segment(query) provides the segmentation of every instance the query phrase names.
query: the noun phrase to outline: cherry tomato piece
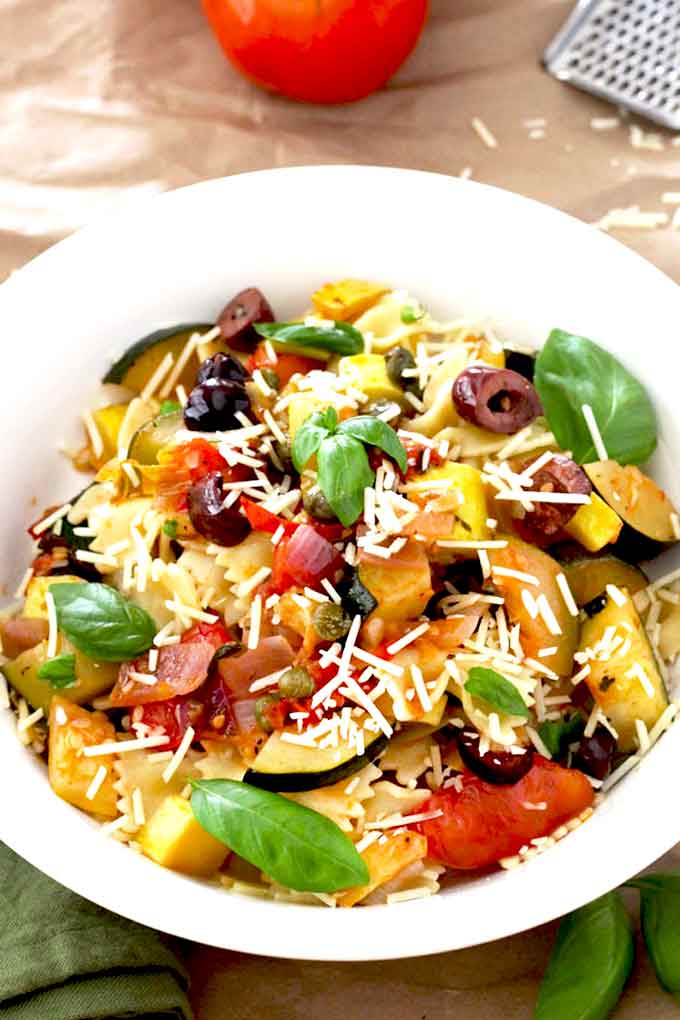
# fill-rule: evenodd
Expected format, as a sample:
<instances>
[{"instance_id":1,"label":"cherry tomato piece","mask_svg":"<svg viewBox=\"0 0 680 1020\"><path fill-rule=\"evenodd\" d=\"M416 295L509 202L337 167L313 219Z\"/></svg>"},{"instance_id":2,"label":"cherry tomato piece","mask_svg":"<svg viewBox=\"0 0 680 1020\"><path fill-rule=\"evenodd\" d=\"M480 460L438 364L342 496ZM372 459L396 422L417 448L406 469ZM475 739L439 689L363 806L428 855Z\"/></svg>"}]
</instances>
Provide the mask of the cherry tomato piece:
<instances>
[{"instance_id":1,"label":"cherry tomato piece","mask_svg":"<svg viewBox=\"0 0 680 1020\"><path fill-rule=\"evenodd\" d=\"M461 791L450 788L436 792L418 809L423 812L442 811L440 816L416 824L416 828L427 837L430 855L451 868L460 869L484 868L518 852L521 847L533 839L549 835L557 827L580 813L592 804L594 791L585 775L535 755L533 767L519 782L510 786L490 785L467 771L463 774Z\"/></svg>"}]
</instances>

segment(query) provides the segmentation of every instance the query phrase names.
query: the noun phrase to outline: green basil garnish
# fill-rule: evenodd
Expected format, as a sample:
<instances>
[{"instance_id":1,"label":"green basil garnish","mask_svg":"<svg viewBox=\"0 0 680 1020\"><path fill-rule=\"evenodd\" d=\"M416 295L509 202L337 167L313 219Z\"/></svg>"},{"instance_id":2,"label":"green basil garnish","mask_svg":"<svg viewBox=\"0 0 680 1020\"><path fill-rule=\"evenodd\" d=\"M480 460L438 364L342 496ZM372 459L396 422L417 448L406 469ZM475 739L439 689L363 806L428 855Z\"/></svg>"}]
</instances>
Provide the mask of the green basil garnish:
<instances>
[{"instance_id":1,"label":"green basil garnish","mask_svg":"<svg viewBox=\"0 0 680 1020\"><path fill-rule=\"evenodd\" d=\"M553 757L558 757L565 753L569 744L580 738L584 728L583 718L577 713L559 720L547 720L538 725L538 733L545 746Z\"/></svg>"},{"instance_id":2,"label":"green basil garnish","mask_svg":"<svg viewBox=\"0 0 680 1020\"><path fill-rule=\"evenodd\" d=\"M680 998L680 872L640 876L641 877L626 884L640 889L641 925L645 944L659 981L663 988Z\"/></svg>"},{"instance_id":3,"label":"green basil garnish","mask_svg":"<svg viewBox=\"0 0 680 1020\"><path fill-rule=\"evenodd\" d=\"M37 674L40 679L48 681L52 689L63 689L75 686L76 682L75 667L76 662L75 655L71 653L65 653L52 658L41 665Z\"/></svg>"},{"instance_id":4,"label":"green basil garnish","mask_svg":"<svg viewBox=\"0 0 680 1020\"><path fill-rule=\"evenodd\" d=\"M343 525L349 526L357 520L363 508L363 493L365 488L373 485L376 476L369 464L364 445L375 446L394 459L402 471L406 471L407 459L406 450L393 429L385 422L370 415L355 416L338 423L335 409L330 407L321 412L313 412L296 432L292 447L292 460L297 471L302 472L309 459L316 454L317 458L319 487L334 512Z\"/></svg>"},{"instance_id":5,"label":"green basil garnish","mask_svg":"<svg viewBox=\"0 0 680 1020\"><path fill-rule=\"evenodd\" d=\"M178 523L176 519L167 519L162 526L162 530L165 535L172 539L176 538L178 530Z\"/></svg>"},{"instance_id":6,"label":"green basil garnish","mask_svg":"<svg viewBox=\"0 0 680 1020\"><path fill-rule=\"evenodd\" d=\"M59 630L67 637L76 648L91 658L100 661L121 662L135 658L151 647L157 629L154 621L146 611L109 586L99 583L64 583L51 585L49 590L54 599Z\"/></svg>"},{"instance_id":7,"label":"green basil garnish","mask_svg":"<svg viewBox=\"0 0 680 1020\"><path fill-rule=\"evenodd\" d=\"M262 790L237 781L215 779L192 781L193 791L190 803L194 814L201 827L244 859L284 886L300 891L325 892L330 893L369 882L368 868L350 840L335 823L321 814L277 794Z\"/></svg>"},{"instance_id":8,"label":"green basil garnish","mask_svg":"<svg viewBox=\"0 0 680 1020\"><path fill-rule=\"evenodd\" d=\"M317 325L306 325L302 323L258 323L254 328L258 334L273 341L279 345L301 348L310 348L341 355L353 355L361 353L364 349L363 335L353 326L345 322L333 322L329 320L328 327Z\"/></svg>"},{"instance_id":9,"label":"green basil garnish","mask_svg":"<svg viewBox=\"0 0 680 1020\"><path fill-rule=\"evenodd\" d=\"M618 1002L632 967L634 954L633 934L629 919L618 893L611 892L566 916L561 923L554 948L539 991L534 1020L605 1020Z\"/></svg>"},{"instance_id":10,"label":"green basil garnish","mask_svg":"<svg viewBox=\"0 0 680 1020\"><path fill-rule=\"evenodd\" d=\"M529 711L515 685L495 670L485 667L474 667L469 670L467 681L464 686L466 691L472 695L483 700L495 709L505 714L525 718L529 718Z\"/></svg>"},{"instance_id":11,"label":"green basil garnish","mask_svg":"<svg viewBox=\"0 0 680 1020\"><path fill-rule=\"evenodd\" d=\"M582 408L584 404L591 407L609 457L621 464L638 464L648 459L655 449L657 433L654 409L645 389L618 360L591 340L557 329L552 331L545 345L539 353L535 365L534 385L539 395L551 430L561 448L571 450L574 460L581 464L599 460Z\"/></svg>"}]
</instances>

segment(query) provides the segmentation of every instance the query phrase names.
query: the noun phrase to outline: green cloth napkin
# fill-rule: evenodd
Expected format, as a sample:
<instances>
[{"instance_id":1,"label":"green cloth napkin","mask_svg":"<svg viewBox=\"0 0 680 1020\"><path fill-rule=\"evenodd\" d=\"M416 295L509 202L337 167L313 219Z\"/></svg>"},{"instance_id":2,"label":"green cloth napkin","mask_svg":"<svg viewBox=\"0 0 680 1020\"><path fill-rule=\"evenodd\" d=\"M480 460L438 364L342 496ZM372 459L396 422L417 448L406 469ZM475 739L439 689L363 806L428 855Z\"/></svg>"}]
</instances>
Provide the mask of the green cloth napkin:
<instances>
[{"instance_id":1,"label":"green cloth napkin","mask_svg":"<svg viewBox=\"0 0 680 1020\"><path fill-rule=\"evenodd\" d=\"M158 933L113 914L85 900L40 873L0 843L0 1015L3 1020L179 1020L192 1020L187 994L188 978L181 964Z\"/></svg>"}]
</instances>

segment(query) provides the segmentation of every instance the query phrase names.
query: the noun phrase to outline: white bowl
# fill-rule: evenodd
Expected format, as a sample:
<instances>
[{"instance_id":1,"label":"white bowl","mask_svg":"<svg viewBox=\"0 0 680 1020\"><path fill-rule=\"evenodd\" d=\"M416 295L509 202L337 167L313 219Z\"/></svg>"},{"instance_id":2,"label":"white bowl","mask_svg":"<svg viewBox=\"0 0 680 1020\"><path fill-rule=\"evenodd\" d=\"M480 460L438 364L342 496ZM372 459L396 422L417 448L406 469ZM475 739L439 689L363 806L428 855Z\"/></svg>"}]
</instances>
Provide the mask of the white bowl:
<instances>
[{"instance_id":1,"label":"white bowl","mask_svg":"<svg viewBox=\"0 0 680 1020\"><path fill-rule=\"evenodd\" d=\"M281 318L298 311L318 284L348 275L381 279L415 294L440 317L459 312L489 315L503 338L540 345L555 325L592 337L619 356L647 384L658 410L661 437L653 473L677 500L680 482L670 454L680 452L680 417L676 416L678 360L675 332L680 316L680 289L657 270L611 238L548 207L487 186L420 172L362 167L312 167L261 172L204 183L154 199L142 208L87 228L35 259L0 289L0 320L4 361L0 415L3 436L2 579L12 591L24 571L30 547L24 529L39 507L72 495L75 480L55 451L56 442L68 435L114 353L158 325L214 317L231 294L250 284L261 286ZM96 903L152 927L215 946L273 956L327 960L365 960L419 955L461 948L520 931L568 912L629 878L680 840L680 813L674 809L680 746L680 728L670 730L639 767L615 788L589 822L549 852L514 871L478 878L432 898L394 906L334 911L243 897L165 870L101 835L96 824L52 794L43 765L16 741L10 712L1 712L0 725L0 838L42 871Z\"/></svg>"}]
</instances>

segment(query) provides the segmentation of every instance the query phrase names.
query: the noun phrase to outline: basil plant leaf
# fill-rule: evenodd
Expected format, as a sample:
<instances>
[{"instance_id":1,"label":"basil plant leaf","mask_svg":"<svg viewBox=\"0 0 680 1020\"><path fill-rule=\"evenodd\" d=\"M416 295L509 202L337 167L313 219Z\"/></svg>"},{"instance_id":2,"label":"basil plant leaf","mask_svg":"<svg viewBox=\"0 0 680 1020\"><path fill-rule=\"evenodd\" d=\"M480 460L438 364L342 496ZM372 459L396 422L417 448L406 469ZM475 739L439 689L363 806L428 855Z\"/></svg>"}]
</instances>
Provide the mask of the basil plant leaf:
<instances>
[{"instance_id":1,"label":"basil plant leaf","mask_svg":"<svg viewBox=\"0 0 680 1020\"><path fill-rule=\"evenodd\" d=\"M529 718L529 711L515 685L499 673L492 669L484 667L474 667L469 670L467 681L464 686L468 693L483 700L495 709L505 714L525 718Z\"/></svg>"},{"instance_id":2,"label":"basil plant leaf","mask_svg":"<svg viewBox=\"0 0 680 1020\"><path fill-rule=\"evenodd\" d=\"M148 613L110 586L100 583L83 583L52 584L49 589L54 599L59 629L76 648L92 659L100 661L121 662L135 658L150 648L157 629L154 621Z\"/></svg>"},{"instance_id":3,"label":"basil plant leaf","mask_svg":"<svg viewBox=\"0 0 680 1020\"><path fill-rule=\"evenodd\" d=\"M333 407L328 407L325 411L312 413L303 423L297 431L292 444L292 460L297 471L301 473L309 460L317 451L321 443L325 438L333 433L337 424L337 413Z\"/></svg>"},{"instance_id":4,"label":"basil plant leaf","mask_svg":"<svg viewBox=\"0 0 680 1020\"><path fill-rule=\"evenodd\" d=\"M547 720L541 723L538 727L539 736L553 757L559 757L565 753L568 746L581 736L584 728L584 721L578 713L558 720Z\"/></svg>"},{"instance_id":5,"label":"basil plant leaf","mask_svg":"<svg viewBox=\"0 0 680 1020\"><path fill-rule=\"evenodd\" d=\"M668 991L680 998L680 872L647 874L626 884L640 889L641 905L641 925L645 944L660 984Z\"/></svg>"},{"instance_id":6,"label":"basil plant leaf","mask_svg":"<svg viewBox=\"0 0 680 1020\"><path fill-rule=\"evenodd\" d=\"M338 433L324 438L319 447L317 459L318 469L318 484L332 509L342 524L346 527L354 523L362 513L364 501L364 488L374 485L375 475L369 464L366 452L360 441L348 435Z\"/></svg>"},{"instance_id":7,"label":"basil plant leaf","mask_svg":"<svg viewBox=\"0 0 680 1020\"><path fill-rule=\"evenodd\" d=\"M387 423L376 417L369 415L358 415L345 420L339 424L336 431L340 434L349 435L367 444L377 447L395 460L402 472L407 470L407 453L395 430Z\"/></svg>"},{"instance_id":8,"label":"basil plant leaf","mask_svg":"<svg viewBox=\"0 0 680 1020\"><path fill-rule=\"evenodd\" d=\"M295 890L330 893L369 882L367 866L348 837L327 817L282 796L234 780L193 780L192 810L202 828L229 847L237 854L281 884Z\"/></svg>"},{"instance_id":9,"label":"basil plant leaf","mask_svg":"<svg viewBox=\"0 0 680 1020\"><path fill-rule=\"evenodd\" d=\"M341 355L353 355L361 353L365 348L362 333L349 323L329 320L327 325L307 325L303 323L257 323L254 328L259 335L270 339L281 345L302 348L310 348Z\"/></svg>"},{"instance_id":10,"label":"basil plant leaf","mask_svg":"<svg viewBox=\"0 0 680 1020\"><path fill-rule=\"evenodd\" d=\"M63 689L75 686L76 682L75 668L76 664L75 654L65 653L48 660L39 667L37 675L40 679L48 681L52 689Z\"/></svg>"},{"instance_id":11,"label":"basil plant leaf","mask_svg":"<svg viewBox=\"0 0 680 1020\"><path fill-rule=\"evenodd\" d=\"M634 955L634 944L631 924L618 893L611 892L568 915L561 922L554 948L540 988L533 1020L603 1020L610 1015L619 1000L632 967Z\"/></svg>"},{"instance_id":12,"label":"basil plant leaf","mask_svg":"<svg viewBox=\"0 0 680 1020\"><path fill-rule=\"evenodd\" d=\"M642 463L650 457L656 447L657 431L654 408L644 387L617 359L591 340L555 328L536 359L534 385L539 395L551 430L561 448L571 450L574 459L581 464L600 460L583 412L584 404L591 407L609 457L622 465Z\"/></svg>"}]
</instances>

